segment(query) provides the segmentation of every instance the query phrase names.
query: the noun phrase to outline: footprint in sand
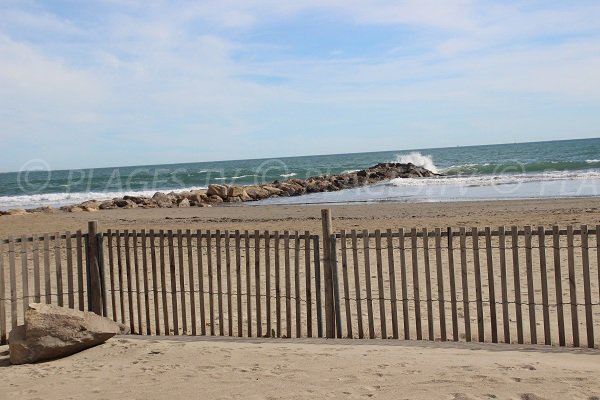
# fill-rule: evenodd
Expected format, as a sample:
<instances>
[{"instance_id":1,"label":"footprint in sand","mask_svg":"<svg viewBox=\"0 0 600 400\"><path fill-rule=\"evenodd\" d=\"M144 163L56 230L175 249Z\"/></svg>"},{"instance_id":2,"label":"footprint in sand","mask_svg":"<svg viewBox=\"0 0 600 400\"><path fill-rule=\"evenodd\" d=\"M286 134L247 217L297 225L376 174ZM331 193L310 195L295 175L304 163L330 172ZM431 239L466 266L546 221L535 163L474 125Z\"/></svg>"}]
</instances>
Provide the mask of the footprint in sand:
<instances>
[{"instance_id":1,"label":"footprint in sand","mask_svg":"<svg viewBox=\"0 0 600 400\"><path fill-rule=\"evenodd\" d=\"M524 393L519 397L523 400L544 400L544 398L537 395L533 393Z\"/></svg>"},{"instance_id":2,"label":"footprint in sand","mask_svg":"<svg viewBox=\"0 0 600 400\"><path fill-rule=\"evenodd\" d=\"M536 369L533 365L527 364L523 364L525 365L521 365L521 368L529 370L536 370Z\"/></svg>"}]
</instances>

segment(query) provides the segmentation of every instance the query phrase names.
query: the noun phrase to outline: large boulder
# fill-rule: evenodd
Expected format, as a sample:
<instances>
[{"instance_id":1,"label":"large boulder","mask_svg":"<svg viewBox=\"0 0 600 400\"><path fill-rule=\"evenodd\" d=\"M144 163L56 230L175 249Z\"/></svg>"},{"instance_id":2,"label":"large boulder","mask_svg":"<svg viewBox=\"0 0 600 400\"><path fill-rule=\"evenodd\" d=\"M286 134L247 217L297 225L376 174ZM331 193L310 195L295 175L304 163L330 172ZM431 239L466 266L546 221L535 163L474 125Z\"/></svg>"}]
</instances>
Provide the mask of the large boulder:
<instances>
[{"instance_id":1,"label":"large boulder","mask_svg":"<svg viewBox=\"0 0 600 400\"><path fill-rule=\"evenodd\" d=\"M190 202L187 198L183 198L183 199L179 201L178 207L181 208L189 208L190 206Z\"/></svg>"},{"instance_id":2,"label":"large boulder","mask_svg":"<svg viewBox=\"0 0 600 400\"><path fill-rule=\"evenodd\" d=\"M251 199L256 200L264 199L270 196L270 192L262 187L258 186L249 186L244 188L247 194Z\"/></svg>"},{"instance_id":3,"label":"large boulder","mask_svg":"<svg viewBox=\"0 0 600 400\"><path fill-rule=\"evenodd\" d=\"M214 184L210 184L208 188L206 195L210 197L214 196L218 196L222 199L226 199L228 196L229 187L225 185Z\"/></svg>"},{"instance_id":4,"label":"large boulder","mask_svg":"<svg viewBox=\"0 0 600 400\"><path fill-rule=\"evenodd\" d=\"M173 197L161 192L158 192L153 195L152 199L156 202L157 206L161 208L172 208L174 205L174 199Z\"/></svg>"},{"instance_id":5,"label":"large boulder","mask_svg":"<svg viewBox=\"0 0 600 400\"><path fill-rule=\"evenodd\" d=\"M265 185L261 187L269 193L269 196L279 196L283 194L283 190L280 189L273 186L267 185Z\"/></svg>"},{"instance_id":6,"label":"large boulder","mask_svg":"<svg viewBox=\"0 0 600 400\"><path fill-rule=\"evenodd\" d=\"M127 333L126 327L107 318L99 316L91 312L85 312L48 304L35 303L30 304L25 316L25 324L17 327L10 332L9 341L10 363L15 364L24 364L64 357L76 353L104 342L116 334Z\"/></svg>"},{"instance_id":7,"label":"large boulder","mask_svg":"<svg viewBox=\"0 0 600 400\"><path fill-rule=\"evenodd\" d=\"M239 198L241 202L242 201L248 201L253 199L248 195L248 194L245 189L246 188L235 186L230 186L228 190L228 198Z\"/></svg>"}]
</instances>

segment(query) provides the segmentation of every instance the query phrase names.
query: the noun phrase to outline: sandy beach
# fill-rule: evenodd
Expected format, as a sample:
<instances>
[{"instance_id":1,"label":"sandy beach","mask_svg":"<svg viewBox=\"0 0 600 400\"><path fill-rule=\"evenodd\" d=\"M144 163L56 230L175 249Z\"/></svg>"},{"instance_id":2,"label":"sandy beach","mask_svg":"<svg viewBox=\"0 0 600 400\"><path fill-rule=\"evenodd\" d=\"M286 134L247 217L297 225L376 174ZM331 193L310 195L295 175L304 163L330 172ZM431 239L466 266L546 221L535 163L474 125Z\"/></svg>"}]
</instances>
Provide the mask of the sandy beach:
<instances>
[{"instance_id":1,"label":"sandy beach","mask_svg":"<svg viewBox=\"0 0 600 400\"><path fill-rule=\"evenodd\" d=\"M5 356L0 356L0 367L3 377L0 387L3 399L77 399L83 397L93 399L122 398L140 399L191 398L227 399L238 398L264 399L361 398L392 399L567 399L597 399L600 394L600 352L580 349L557 349L538 346L383 341L379 340L281 340L198 338L153 338L115 337L104 344L68 358L35 365L9 366ZM0 351L5 355L7 348L1 347Z\"/></svg>"},{"instance_id":2,"label":"sandy beach","mask_svg":"<svg viewBox=\"0 0 600 400\"><path fill-rule=\"evenodd\" d=\"M243 396L254 398L313 398L317 396L357 398L437 398L460 399L493 398L539 399L544 398L571 398L594 399L599 395L600 351L530 345L415 341L291 339L250 339L187 337L131 337L115 338L101 346L65 359L35 365L10 367L6 359L0 361L5 378L0 391L9 398L78 398L85 394L91 398L164 398L174 393L184 397L235 398ZM100 229L199 229L321 231L320 208L330 208L334 217L334 230L476 226L573 225L600 223L600 203L594 198L573 199L448 203L395 203L291 206L262 206L248 205L224 207L179 209L142 209L8 216L0 218L0 236L85 230L90 219L98 220ZM0 350L6 356L8 348L3 346Z\"/></svg>"},{"instance_id":3,"label":"sandy beach","mask_svg":"<svg viewBox=\"0 0 600 400\"><path fill-rule=\"evenodd\" d=\"M492 227L518 225L529 225L560 226L585 224L594 225L600 223L600 199L591 197L581 198L436 203L401 203L293 205L262 206L257 203L232 206L222 206L207 208L110 210L94 212L67 213L58 211L50 214L32 214L21 216L4 216L0 218L0 237L15 236L31 234L86 230L88 220L98 220L99 230L114 229L168 229L291 230L321 232L320 208L331 208L334 221L334 230L405 228L439 228L466 226Z\"/></svg>"}]
</instances>

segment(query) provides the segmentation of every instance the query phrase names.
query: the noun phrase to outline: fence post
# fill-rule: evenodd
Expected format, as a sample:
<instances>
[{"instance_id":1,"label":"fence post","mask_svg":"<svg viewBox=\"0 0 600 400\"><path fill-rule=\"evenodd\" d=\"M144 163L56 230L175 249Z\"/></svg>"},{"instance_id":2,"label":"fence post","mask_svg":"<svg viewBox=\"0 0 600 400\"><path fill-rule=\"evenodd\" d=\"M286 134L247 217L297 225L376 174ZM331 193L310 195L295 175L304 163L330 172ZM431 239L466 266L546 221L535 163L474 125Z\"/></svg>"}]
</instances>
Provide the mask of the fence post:
<instances>
[{"instance_id":1,"label":"fence post","mask_svg":"<svg viewBox=\"0 0 600 400\"><path fill-rule=\"evenodd\" d=\"M325 293L325 311L326 333L326 338L335 338L335 318L334 301L333 284L331 262L331 247L332 221L331 214L329 209L322 209L321 212L323 235L322 233L323 247L322 245L323 253L324 279Z\"/></svg>"},{"instance_id":2,"label":"fence post","mask_svg":"<svg viewBox=\"0 0 600 400\"><path fill-rule=\"evenodd\" d=\"M99 315L103 315L103 301L100 268L100 260L98 256L99 252L97 237L97 221L89 221L88 226L88 266L89 266L88 273L88 277L89 287L88 287L90 310L91 311Z\"/></svg>"}]
</instances>

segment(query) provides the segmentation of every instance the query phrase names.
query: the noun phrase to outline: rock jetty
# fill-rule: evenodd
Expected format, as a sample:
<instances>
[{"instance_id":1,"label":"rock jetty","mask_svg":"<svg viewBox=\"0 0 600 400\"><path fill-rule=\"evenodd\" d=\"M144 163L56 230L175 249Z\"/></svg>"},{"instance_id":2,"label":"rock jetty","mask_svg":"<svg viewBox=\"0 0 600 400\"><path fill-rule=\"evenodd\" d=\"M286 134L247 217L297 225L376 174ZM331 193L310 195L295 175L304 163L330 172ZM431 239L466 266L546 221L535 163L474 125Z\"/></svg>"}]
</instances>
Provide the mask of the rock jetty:
<instances>
[{"instance_id":1,"label":"rock jetty","mask_svg":"<svg viewBox=\"0 0 600 400\"><path fill-rule=\"evenodd\" d=\"M261 200L273 197L281 197L298 196L311 193L336 191L370 185L376 183L397 178L426 178L440 175L410 163L381 163L366 169L337 175L310 177L306 180L298 179L291 179L264 184L245 186L210 184L207 189L184 192L156 193L152 197L134 196L126 196L109 200L89 200L80 204L61 207L60 210L70 212L95 211L113 209L207 207L227 203L235 203ZM17 215L24 213L47 212L53 212L53 209L44 208L29 210L10 210L0 214Z\"/></svg>"}]
</instances>

